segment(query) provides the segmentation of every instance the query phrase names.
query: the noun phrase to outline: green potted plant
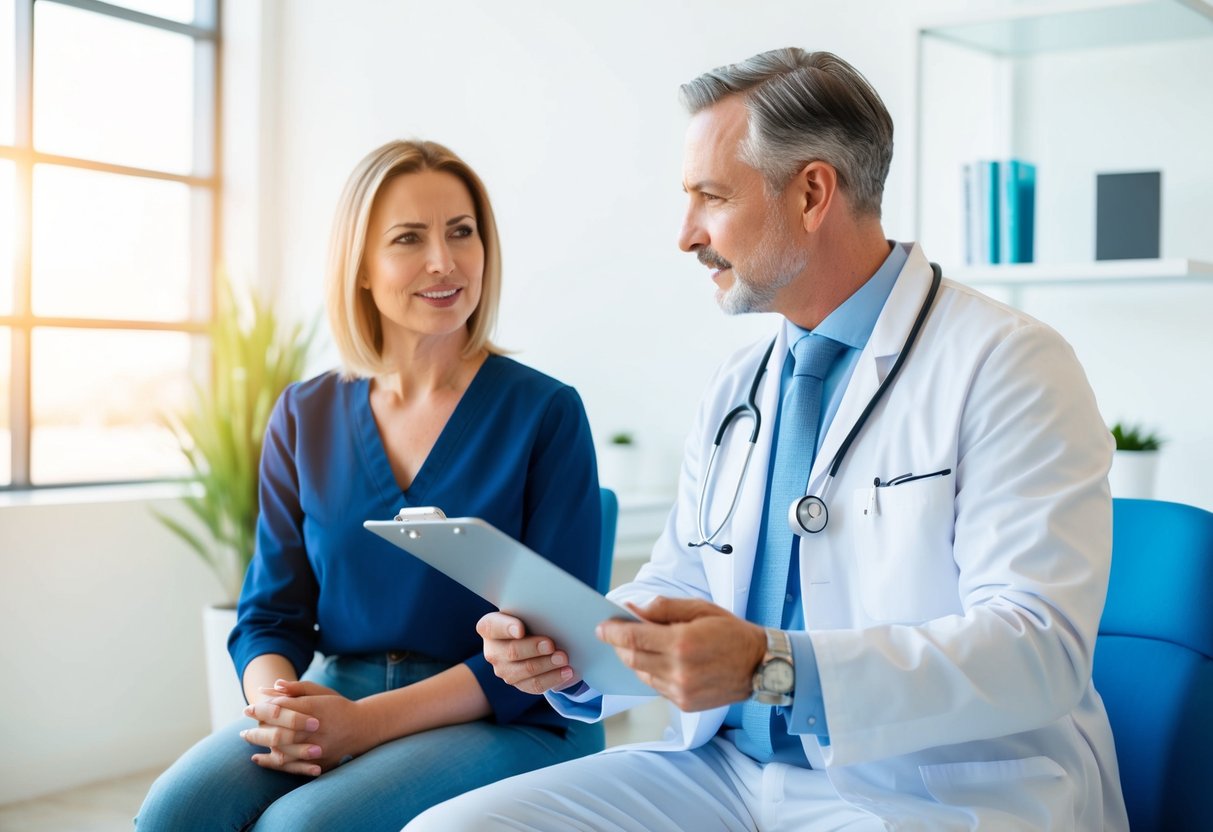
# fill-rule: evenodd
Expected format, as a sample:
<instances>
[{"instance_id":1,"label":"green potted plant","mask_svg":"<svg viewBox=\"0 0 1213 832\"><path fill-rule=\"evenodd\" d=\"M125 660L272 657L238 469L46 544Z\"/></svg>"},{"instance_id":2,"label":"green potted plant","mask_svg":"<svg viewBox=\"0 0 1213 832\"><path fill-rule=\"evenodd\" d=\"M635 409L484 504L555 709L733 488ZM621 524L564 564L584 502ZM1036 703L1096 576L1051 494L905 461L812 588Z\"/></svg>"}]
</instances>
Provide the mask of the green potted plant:
<instances>
[{"instance_id":1,"label":"green potted plant","mask_svg":"<svg viewBox=\"0 0 1213 832\"><path fill-rule=\"evenodd\" d=\"M251 293L240 298L229 280L218 279L216 313L210 330L213 362L210 386L195 384L192 405L185 413L166 416L188 463L191 490L183 499L190 523L157 511L157 517L189 546L213 572L224 592L224 602L203 610L212 723L216 728L237 717L244 701L226 652L226 640L235 622L235 605L254 547L258 509L259 462L267 422L274 405L284 388L301 377L315 329L284 322L269 302Z\"/></svg>"},{"instance_id":2,"label":"green potted plant","mask_svg":"<svg viewBox=\"0 0 1213 832\"><path fill-rule=\"evenodd\" d=\"M1165 441L1161 436L1140 426L1117 422L1109 428L1116 444L1109 481L1113 497L1148 499L1153 497L1157 465L1160 450Z\"/></svg>"},{"instance_id":3,"label":"green potted plant","mask_svg":"<svg viewBox=\"0 0 1213 832\"><path fill-rule=\"evenodd\" d=\"M639 463L634 436L630 431L617 431L609 436L607 443L600 448L598 455L598 467L600 484L620 494L635 491Z\"/></svg>"}]
</instances>

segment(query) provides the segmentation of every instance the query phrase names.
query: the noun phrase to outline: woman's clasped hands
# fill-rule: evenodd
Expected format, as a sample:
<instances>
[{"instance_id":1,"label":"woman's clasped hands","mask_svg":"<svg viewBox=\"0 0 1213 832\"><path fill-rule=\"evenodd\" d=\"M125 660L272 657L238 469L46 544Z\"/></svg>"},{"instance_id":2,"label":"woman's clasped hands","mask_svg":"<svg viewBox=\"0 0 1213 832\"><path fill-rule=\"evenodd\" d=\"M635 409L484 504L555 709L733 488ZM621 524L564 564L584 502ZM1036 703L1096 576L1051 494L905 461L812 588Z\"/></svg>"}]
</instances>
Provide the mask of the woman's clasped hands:
<instances>
[{"instance_id":1,"label":"woman's clasped hands","mask_svg":"<svg viewBox=\"0 0 1213 832\"><path fill-rule=\"evenodd\" d=\"M262 687L260 700L244 708L244 715L258 720L257 727L244 730L240 735L251 745L270 749L253 755L251 760L261 767L314 777L374 747L376 742L366 734L366 719L361 717L359 703L343 696L331 689L312 682L278 680L273 687Z\"/></svg>"}]
</instances>

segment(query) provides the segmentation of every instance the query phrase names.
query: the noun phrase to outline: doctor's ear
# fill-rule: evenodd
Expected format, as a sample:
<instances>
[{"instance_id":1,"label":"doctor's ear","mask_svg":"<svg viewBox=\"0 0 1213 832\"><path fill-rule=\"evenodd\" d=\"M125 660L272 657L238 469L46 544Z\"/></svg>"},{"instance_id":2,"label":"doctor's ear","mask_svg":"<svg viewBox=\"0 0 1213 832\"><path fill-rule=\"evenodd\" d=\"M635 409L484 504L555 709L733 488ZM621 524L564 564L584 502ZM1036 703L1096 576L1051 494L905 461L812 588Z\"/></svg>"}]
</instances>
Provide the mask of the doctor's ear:
<instances>
[{"instance_id":1,"label":"doctor's ear","mask_svg":"<svg viewBox=\"0 0 1213 832\"><path fill-rule=\"evenodd\" d=\"M838 174L833 166L823 161L817 160L807 164L796 174L790 186L796 198L801 225L805 231L814 232L820 227L837 195L838 185Z\"/></svg>"}]
</instances>

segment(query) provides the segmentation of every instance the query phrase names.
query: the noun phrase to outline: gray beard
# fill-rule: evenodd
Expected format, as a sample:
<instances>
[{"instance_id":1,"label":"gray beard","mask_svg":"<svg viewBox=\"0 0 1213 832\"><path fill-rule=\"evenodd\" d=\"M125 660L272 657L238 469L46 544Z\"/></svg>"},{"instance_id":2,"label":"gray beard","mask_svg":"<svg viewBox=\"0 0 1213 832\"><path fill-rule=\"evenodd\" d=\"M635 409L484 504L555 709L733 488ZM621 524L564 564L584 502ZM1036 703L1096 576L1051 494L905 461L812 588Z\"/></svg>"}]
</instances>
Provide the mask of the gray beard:
<instances>
[{"instance_id":1,"label":"gray beard","mask_svg":"<svg viewBox=\"0 0 1213 832\"><path fill-rule=\"evenodd\" d=\"M766 238L759 245L760 253L752 271L758 275L757 280L748 278L734 265L733 271L734 283L727 291L718 294L718 304L725 314L732 315L771 311L778 292L790 284L808 263L804 253L791 248L778 253Z\"/></svg>"}]
</instances>

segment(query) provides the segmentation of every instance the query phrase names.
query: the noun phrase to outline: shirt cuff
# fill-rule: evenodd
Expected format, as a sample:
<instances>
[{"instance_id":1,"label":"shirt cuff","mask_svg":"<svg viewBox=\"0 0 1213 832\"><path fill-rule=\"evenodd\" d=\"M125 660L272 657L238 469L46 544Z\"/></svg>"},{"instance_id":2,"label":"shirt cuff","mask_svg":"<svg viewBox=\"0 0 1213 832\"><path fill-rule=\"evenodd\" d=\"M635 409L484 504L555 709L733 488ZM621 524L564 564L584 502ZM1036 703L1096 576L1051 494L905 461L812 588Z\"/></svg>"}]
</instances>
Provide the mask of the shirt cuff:
<instances>
[{"instance_id":1,"label":"shirt cuff","mask_svg":"<svg viewBox=\"0 0 1213 832\"><path fill-rule=\"evenodd\" d=\"M790 733L797 734L812 734L818 736L828 744L828 728L815 652L809 633L805 631L789 631L789 636L796 676L793 703L791 707L783 709Z\"/></svg>"},{"instance_id":2,"label":"shirt cuff","mask_svg":"<svg viewBox=\"0 0 1213 832\"><path fill-rule=\"evenodd\" d=\"M589 686L582 681L577 686L561 691L549 691L544 694L548 701L561 715L579 720L592 721L601 717L602 711L602 694Z\"/></svg>"}]
</instances>

